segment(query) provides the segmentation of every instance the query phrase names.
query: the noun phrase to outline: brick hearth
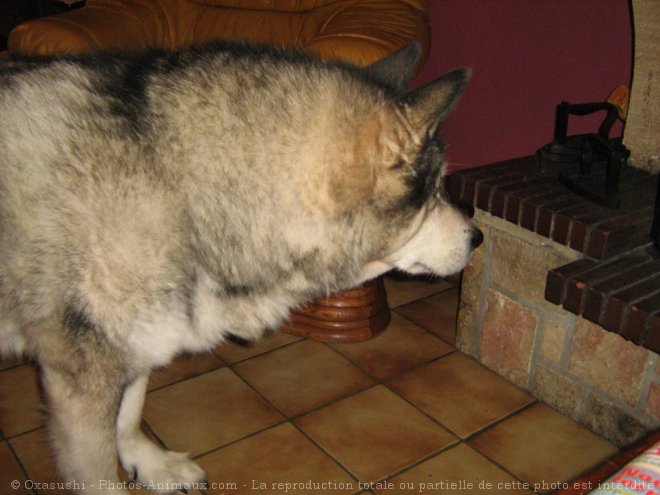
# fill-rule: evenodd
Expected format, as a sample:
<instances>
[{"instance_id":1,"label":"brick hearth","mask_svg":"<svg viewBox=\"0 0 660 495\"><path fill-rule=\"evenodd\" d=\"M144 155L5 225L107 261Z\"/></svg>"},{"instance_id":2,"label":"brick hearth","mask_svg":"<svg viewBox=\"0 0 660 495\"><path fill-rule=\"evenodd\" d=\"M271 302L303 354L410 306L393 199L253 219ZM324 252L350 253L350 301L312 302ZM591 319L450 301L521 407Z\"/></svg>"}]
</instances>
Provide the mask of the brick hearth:
<instances>
[{"instance_id":1,"label":"brick hearth","mask_svg":"<svg viewBox=\"0 0 660 495\"><path fill-rule=\"evenodd\" d=\"M557 181L557 176L577 165L540 163L534 155L497 164L456 172L447 181L451 197L457 202L476 207L475 221L485 233L484 246L476 252L464 273L457 339L460 348L503 376L617 444L626 444L660 423L660 364L656 355L660 347L660 253L648 242L658 177L638 169L626 168L621 179L622 208L613 210L592 203L571 192Z\"/></svg>"},{"instance_id":2,"label":"brick hearth","mask_svg":"<svg viewBox=\"0 0 660 495\"><path fill-rule=\"evenodd\" d=\"M619 334L626 339L650 349L656 353L660 353L660 253L657 249L645 247L615 258L599 262L588 259L583 259L552 270L548 274L545 297L553 303L562 305L567 310L601 326L605 329Z\"/></svg>"},{"instance_id":3,"label":"brick hearth","mask_svg":"<svg viewBox=\"0 0 660 495\"><path fill-rule=\"evenodd\" d=\"M615 210L599 206L569 191L556 180L559 174L577 168L575 164L541 163L535 155L461 171L452 175L449 181L450 195L457 202L470 205L569 247L592 258L601 259L621 254L649 243L654 201L658 177L648 172L630 167L622 172L620 185L622 200L621 208Z\"/></svg>"},{"instance_id":4,"label":"brick hearth","mask_svg":"<svg viewBox=\"0 0 660 495\"><path fill-rule=\"evenodd\" d=\"M621 178L622 205L620 209L611 209L594 204L569 191L556 180L559 174L575 168L575 164L541 163L535 155L484 167L458 172L449 180L450 194L457 202L475 207L579 252L587 257L565 266L551 268L545 293L546 299L566 309L655 352L660 352L660 252L654 248L648 248L658 176L632 167L625 168Z\"/></svg>"}]
</instances>

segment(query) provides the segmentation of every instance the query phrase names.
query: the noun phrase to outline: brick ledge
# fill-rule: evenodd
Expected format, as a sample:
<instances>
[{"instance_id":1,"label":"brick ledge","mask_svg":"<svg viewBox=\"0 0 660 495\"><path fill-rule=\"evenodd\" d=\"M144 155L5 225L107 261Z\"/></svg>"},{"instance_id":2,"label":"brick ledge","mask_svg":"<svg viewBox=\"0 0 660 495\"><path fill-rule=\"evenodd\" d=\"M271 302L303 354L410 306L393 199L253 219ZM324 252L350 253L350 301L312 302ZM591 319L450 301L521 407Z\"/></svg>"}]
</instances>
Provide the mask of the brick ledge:
<instances>
[{"instance_id":1,"label":"brick ledge","mask_svg":"<svg viewBox=\"0 0 660 495\"><path fill-rule=\"evenodd\" d=\"M656 194L658 176L642 170L627 167L622 171L620 184L622 207L615 210L597 205L568 190L558 180L559 174L576 168L578 164L541 162L536 155L532 155L484 166L457 171L448 177L447 186L451 198L458 203L475 207L564 245L593 258L603 259L619 255L648 243L651 229L654 199Z\"/></svg>"},{"instance_id":2,"label":"brick ledge","mask_svg":"<svg viewBox=\"0 0 660 495\"><path fill-rule=\"evenodd\" d=\"M545 296L547 300L598 325L654 352L660 353L660 251L649 244L654 200L659 176L629 166L622 172L620 186L622 205L620 209L614 210L597 205L567 190L557 179L559 174L575 168L576 164L542 162L534 155L475 168L459 170L448 177L447 186L450 196L455 202L482 210L588 256L548 272Z\"/></svg>"},{"instance_id":3,"label":"brick ledge","mask_svg":"<svg viewBox=\"0 0 660 495\"><path fill-rule=\"evenodd\" d=\"M624 255L603 261L597 261L585 258L554 269L548 273L545 294L547 300L598 325L654 352L660 353L660 250L650 245Z\"/></svg>"}]
</instances>

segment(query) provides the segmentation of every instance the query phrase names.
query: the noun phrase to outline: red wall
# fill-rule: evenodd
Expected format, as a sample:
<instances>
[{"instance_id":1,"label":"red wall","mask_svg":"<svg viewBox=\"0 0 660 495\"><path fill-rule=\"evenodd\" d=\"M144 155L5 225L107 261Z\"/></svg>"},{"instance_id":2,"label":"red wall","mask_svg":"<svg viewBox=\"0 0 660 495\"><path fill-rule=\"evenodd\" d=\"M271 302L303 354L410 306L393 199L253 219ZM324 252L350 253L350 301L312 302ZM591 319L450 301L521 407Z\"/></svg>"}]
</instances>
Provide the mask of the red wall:
<instances>
[{"instance_id":1,"label":"red wall","mask_svg":"<svg viewBox=\"0 0 660 495\"><path fill-rule=\"evenodd\" d=\"M469 166L489 163L531 153L552 139L556 104L563 100L580 103L605 100L617 84L630 84L632 51L631 16L627 0L429 0L432 32L432 41L428 62L413 84L417 87L460 65L473 68L472 79L463 99L445 124L442 134L447 146L446 156L450 163ZM601 115L587 123L587 118L571 117L569 133L594 132L601 119Z\"/></svg>"}]
</instances>

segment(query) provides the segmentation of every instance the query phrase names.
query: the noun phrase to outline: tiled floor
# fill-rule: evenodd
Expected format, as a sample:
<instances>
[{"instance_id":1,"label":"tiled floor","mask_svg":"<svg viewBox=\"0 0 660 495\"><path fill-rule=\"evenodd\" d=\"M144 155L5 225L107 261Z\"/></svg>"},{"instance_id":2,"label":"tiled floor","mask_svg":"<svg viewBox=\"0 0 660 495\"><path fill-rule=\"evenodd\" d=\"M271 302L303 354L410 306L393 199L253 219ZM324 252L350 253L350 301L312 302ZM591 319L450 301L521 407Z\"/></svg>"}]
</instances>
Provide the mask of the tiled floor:
<instances>
[{"instance_id":1,"label":"tiled floor","mask_svg":"<svg viewBox=\"0 0 660 495\"><path fill-rule=\"evenodd\" d=\"M153 375L145 408L145 430L169 448L190 452L208 472L213 494L314 494L347 493L401 494L432 493L468 495L474 493L499 494L545 492L555 483L571 479L615 452L615 447L544 405L453 348L458 291L445 281L428 282L394 279L387 280L388 297L394 310L391 326L382 336L363 344L326 345L283 334L274 335L250 348L227 344L212 354L181 358L174 365ZM0 494L64 493L56 487L39 492L26 489L30 481L56 481L48 451L35 372L29 364L5 361L0 366ZM19 490L9 490L11 480L21 481ZM295 487L285 483L303 483Z\"/></svg>"}]
</instances>

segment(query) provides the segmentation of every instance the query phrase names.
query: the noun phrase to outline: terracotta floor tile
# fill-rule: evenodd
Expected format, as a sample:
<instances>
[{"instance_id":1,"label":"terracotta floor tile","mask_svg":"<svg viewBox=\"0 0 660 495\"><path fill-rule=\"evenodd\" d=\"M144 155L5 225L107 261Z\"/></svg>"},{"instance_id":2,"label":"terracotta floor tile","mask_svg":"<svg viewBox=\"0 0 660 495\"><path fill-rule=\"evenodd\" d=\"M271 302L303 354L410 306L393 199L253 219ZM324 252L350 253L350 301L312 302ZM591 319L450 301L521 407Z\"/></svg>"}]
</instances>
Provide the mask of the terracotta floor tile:
<instances>
[{"instance_id":1,"label":"terracotta floor tile","mask_svg":"<svg viewBox=\"0 0 660 495\"><path fill-rule=\"evenodd\" d=\"M212 487L210 494L252 494L256 493L283 494L287 493L287 486L279 483L327 483L327 485L304 485L295 489L288 487L288 493L302 494L326 494L353 493L357 491L357 483L329 457L315 446L312 442L290 424L285 423L196 459L207 472Z\"/></svg>"},{"instance_id":2,"label":"terracotta floor tile","mask_svg":"<svg viewBox=\"0 0 660 495\"><path fill-rule=\"evenodd\" d=\"M452 345L455 343L456 323L459 295L459 291L456 287L435 295L398 307L395 311L416 324L434 333Z\"/></svg>"},{"instance_id":3,"label":"terracotta floor tile","mask_svg":"<svg viewBox=\"0 0 660 495\"><path fill-rule=\"evenodd\" d=\"M324 344L306 340L244 361L233 366L234 371L244 378L288 417L292 417L329 403L366 388L374 384L375 380Z\"/></svg>"},{"instance_id":4,"label":"terracotta floor tile","mask_svg":"<svg viewBox=\"0 0 660 495\"><path fill-rule=\"evenodd\" d=\"M38 383L38 373L32 365L27 364L7 369L0 372L0 427L5 437L9 438L44 425L46 417L40 397Z\"/></svg>"},{"instance_id":5,"label":"terracotta floor tile","mask_svg":"<svg viewBox=\"0 0 660 495\"><path fill-rule=\"evenodd\" d=\"M427 280L415 278L407 278L404 276L394 276L388 275L384 277L384 282L386 290L388 303L391 309L448 289L453 285L442 279L432 278Z\"/></svg>"},{"instance_id":6,"label":"terracotta floor tile","mask_svg":"<svg viewBox=\"0 0 660 495\"><path fill-rule=\"evenodd\" d=\"M279 331L276 331L265 334L260 340L246 345L242 345L229 341L225 342L217 347L214 352L225 362L229 364L235 363L294 342L301 341L303 337L291 335Z\"/></svg>"},{"instance_id":7,"label":"terracotta floor tile","mask_svg":"<svg viewBox=\"0 0 660 495\"><path fill-rule=\"evenodd\" d=\"M58 476L52 452L45 427L13 438L9 441L27 472L30 482L47 485L44 489L36 490L40 495L67 495L81 493L81 485L74 485L72 491L67 491L60 485L65 482ZM130 481L118 464L118 475L121 480ZM130 493L142 494L152 493L147 490L131 489ZM6 493L0 489L0 493Z\"/></svg>"},{"instance_id":8,"label":"terracotta floor tile","mask_svg":"<svg viewBox=\"0 0 660 495\"><path fill-rule=\"evenodd\" d=\"M43 428L12 438L10 442L17 456L26 470L29 480L39 483L56 483L61 481L57 475L54 460L45 428ZM46 495L70 495L63 489L56 488L45 490L38 492Z\"/></svg>"},{"instance_id":9,"label":"terracotta floor tile","mask_svg":"<svg viewBox=\"0 0 660 495\"><path fill-rule=\"evenodd\" d=\"M9 493L19 495L32 495L28 485L26 479L21 469L9 447L8 442L4 441L0 443L0 473L0 493Z\"/></svg>"},{"instance_id":10,"label":"terracotta floor tile","mask_svg":"<svg viewBox=\"0 0 660 495\"><path fill-rule=\"evenodd\" d=\"M14 356L15 357L4 357L0 359L0 371L9 368L18 366L26 363L27 362L26 358Z\"/></svg>"},{"instance_id":11,"label":"terracotta floor tile","mask_svg":"<svg viewBox=\"0 0 660 495\"><path fill-rule=\"evenodd\" d=\"M399 397L381 385L372 388L297 419L295 423L300 427L326 451L363 482L373 482L387 477L435 452L447 447L456 441L456 437Z\"/></svg>"},{"instance_id":12,"label":"terracotta floor tile","mask_svg":"<svg viewBox=\"0 0 660 495\"><path fill-rule=\"evenodd\" d=\"M534 493L522 483L480 454L465 444L462 443L434 457L391 479L389 488L374 491L379 495L403 495L420 494L464 495L471 494L506 495L518 494L523 495Z\"/></svg>"},{"instance_id":13,"label":"terracotta floor tile","mask_svg":"<svg viewBox=\"0 0 660 495\"><path fill-rule=\"evenodd\" d=\"M457 352L416 369L410 373L396 378L389 382L391 388L437 420L456 435L464 438L476 432L534 401L535 399L467 356Z\"/></svg>"},{"instance_id":14,"label":"terracotta floor tile","mask_svg":"<svg viewBox=\"0 0 660 495\"><path fill-rule=\"evenodd\" d=\"M228 368L222 368L149 393L145 404L144 417L148 424L170 449L198 455L283 421L281 416Z\"/></svg>"},{"instance_id":15,"label":"terracotta floor tile","mask_svg":"<svg viewBox=\"0 0 660 495\"><path fill-rule=\"evenodd\" d=\"M184 355L178 357L169 365L152 373L149 383L149 390L153 390L180 381L220 368L224 365L216 355L212 353L200 353L202 354Z\"/></svg>"},{"instance_id":16,"label":"terracotta floor tile","mask_svg":"<svg viewBox=\"0 0 660 495\"><path fill-rule=\"evenodd\" d=\"M332 345L335 349L351 361L357 364L373 375L381 379L401 373L411 367L454 351L453 347L393 312L391 322L386 331L376 338L362 343L352 344L340 344Z\"/></svg>"},{"instance_id":17,"label":"terracotta floor tile","mask_svg":"<svg viewBox=\"0 0 660 495\"><path fill-rule=\"evenodd\" d=\"M615 446L547 406L539 403L496 425L492 428L478 435L470 441L471 445L507 470L519 479L535 484L547 484L570 480L618 451ZM541 485L538 491L544 493L548 492Z\"/></svg>"},{"instance_id":18,"label":"terracotta floor tile","mask_svg":"<svg viewBox=\"0 0 660 495\"><path fill-rule=\"evenodd\" d=\"M454 342L458 291L443 280L431 282L386 277L389 303L395 308L389 331L366 343L328 346L277 332L245 348L228 341L210 354L184 357L153 375L144 414L151 428L172 449L191 452L208 471L216 493L294 493L272 483L307 482L346 483L348 493L406 494L417 493L468 494L530 493L516 488L515 478L534 484L570 479L614 452L617 448L542 404L528 405L533 399L446 344ZM58 481L43 424L46 419L39 396L36 370L21 359L0 361L0 466L0 495L12 479L48 482ZM419 482L476 482L477 490L439 490ZM381 481L391 476L394 488L365 490L355 481ZM262 394L288 415L304 414L293 421L303 434L258 394ZM304 487L295 493L334 493L339 491ZM65 492L52 488L33 495L59 495ZM494 483L485 490L478 490L481 481ZM470 439L461 445L453 434ZM237 483L233 490L216 483ZM372 383L390 378L386 386ZM22 495L31 492L10 491Z\"/></svg>"}]
</instances>

